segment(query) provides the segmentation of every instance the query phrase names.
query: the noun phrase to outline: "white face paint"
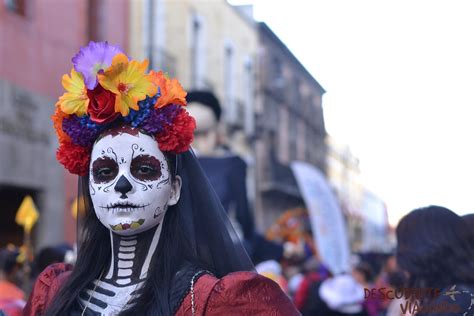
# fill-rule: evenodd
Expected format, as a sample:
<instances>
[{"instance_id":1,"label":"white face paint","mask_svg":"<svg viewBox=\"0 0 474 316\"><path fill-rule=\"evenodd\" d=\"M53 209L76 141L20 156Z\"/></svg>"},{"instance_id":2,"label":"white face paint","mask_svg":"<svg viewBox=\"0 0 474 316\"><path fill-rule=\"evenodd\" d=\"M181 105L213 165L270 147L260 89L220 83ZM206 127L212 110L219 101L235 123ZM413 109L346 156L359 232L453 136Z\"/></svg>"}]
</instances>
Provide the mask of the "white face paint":
<instances>
[{"instance_id":1,"label":"white face paint","mask_svg":"<svg viewBox=\"0 0 474 316\"><path fill-rule=\"evenodd\" d=\"M115 233L126 236L142 232L154 227L162 222L168 206L176 204L179 199L181 183L181 179L177 175L176 180L173 184L165 155L159 150L157 142L151 137L129 127L125 127L102 138L94 145L91 156L89 188L95 212L102 224Z\"/></svg>"}]
</instances>

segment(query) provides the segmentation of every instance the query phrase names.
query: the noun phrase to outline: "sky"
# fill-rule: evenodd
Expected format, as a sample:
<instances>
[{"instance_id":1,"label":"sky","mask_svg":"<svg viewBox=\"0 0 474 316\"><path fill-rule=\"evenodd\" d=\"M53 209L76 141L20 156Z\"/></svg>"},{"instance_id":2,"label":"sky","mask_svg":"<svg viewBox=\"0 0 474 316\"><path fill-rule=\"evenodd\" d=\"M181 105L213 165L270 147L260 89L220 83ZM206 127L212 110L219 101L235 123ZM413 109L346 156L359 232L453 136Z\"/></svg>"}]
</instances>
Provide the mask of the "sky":
<instances>
[{"instance_id":1,"label":"sky","mask_svg":"<svg viewBox=\"0 0 474 316\"><path fill-rule=\"evenodd\" d=\"M390 223L395 224L403 215L415 208L432 204L448 207L460 215L474 212L474 152L473 148L474 118L474 1L466 0L323 0L230 0L232 4L254 4L254 18L268 24L271 28L326 90L323 101L327 132L340 143L346 143L360 160L361 180L366 187L386 202Z\"/></svg>"}]
</instances>

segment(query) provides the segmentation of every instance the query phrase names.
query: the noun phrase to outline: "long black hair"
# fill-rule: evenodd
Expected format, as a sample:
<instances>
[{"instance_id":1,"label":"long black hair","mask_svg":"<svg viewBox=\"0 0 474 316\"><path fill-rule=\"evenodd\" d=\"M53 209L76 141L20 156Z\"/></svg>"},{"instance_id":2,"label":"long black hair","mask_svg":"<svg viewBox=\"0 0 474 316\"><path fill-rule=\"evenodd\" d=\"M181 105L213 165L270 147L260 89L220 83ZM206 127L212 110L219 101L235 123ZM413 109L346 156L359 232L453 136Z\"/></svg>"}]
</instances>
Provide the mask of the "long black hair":
<instances>
[{"instance_id":1,"label":"long black hair","mask_svg":"<svg viewBox=\"0 0 474 316\"><path fill-rule=\"evenodd\" d=\"M443 289L451 285L458 284L474 285L474 241L467 225L462 218L450 210L440 206L430 206L414 210L403 218L399 223L396 230L397 240L397 265L409 274L409 286L420 288L436 288Z\"/></svg>"},{"instance_id":2,"label":"long black hair","mask_svg":"<svg viewBox=\"0 0 474 316\"><path fill-rule=\"evenodd\" d=\"M231 272L243 270L252 271L254 267L232 228L218 199L192 152L189 151L176 157L178 168L177 173L182 179L181 197L178 203L168 209L164 219L163 228L157 248L141 295L128 310L123 311L121 315L172 315L176 310L176 304L171 303L174 292L173 281L184 266L189 264L209 271L217 277L221 277ZM109 235L110 231L100 223L93 210L88 187L88 177L81 177L80 182L82 201L86 215L79 239L80 243L77 262L71 274L56 296L47 311L47 315L68 315L77 303L79 295L89 283L98 278L110 260L111 250Z\"/></svg>"}]
</instances>

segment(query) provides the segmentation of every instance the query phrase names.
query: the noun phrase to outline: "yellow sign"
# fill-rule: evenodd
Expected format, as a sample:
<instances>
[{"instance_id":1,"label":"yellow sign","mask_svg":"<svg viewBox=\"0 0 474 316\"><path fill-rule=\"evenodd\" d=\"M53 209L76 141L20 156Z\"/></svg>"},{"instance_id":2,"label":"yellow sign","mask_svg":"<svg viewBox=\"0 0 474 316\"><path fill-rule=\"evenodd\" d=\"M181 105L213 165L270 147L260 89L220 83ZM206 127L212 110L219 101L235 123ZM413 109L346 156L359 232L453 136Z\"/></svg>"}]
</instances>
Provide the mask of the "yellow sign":
<instances>
[{"instance_id":1,"label":"yellow sign","mask_svg":"<svg viewBox=\"0 0 474 316\"><path fill-rule=\"evenodd\" d=\"M83 199L84 199L83 196L78 196L80 197L76 197L71 204L71 208L70 208L73 218L76 219L79 215L79 218L83 218L85 214L85 209Z\"/></svg>"},{"instance_id":2,"label":"yellow sign","mask_svg":"<svg viewBox=\"0 0 474 316\"><path fill-rule=\"evenodd\" d=\"M31 196L27 195L23 200L16 214L16 218L15 220L17 224L24 227L25 232L30 233L32 228L39 218L39 214Z\"/></svg>"},{"instance_id":3,"label":"yellow sign","mask_svg":"<svg viewBox=\"0 0 474 316\"><path fill-rule=\"evenodd\" d=\"M71 204L71 213L74 219L77 219L78 209L78 201L77 197L76 197Z\"/></svg>"}]
</instances>

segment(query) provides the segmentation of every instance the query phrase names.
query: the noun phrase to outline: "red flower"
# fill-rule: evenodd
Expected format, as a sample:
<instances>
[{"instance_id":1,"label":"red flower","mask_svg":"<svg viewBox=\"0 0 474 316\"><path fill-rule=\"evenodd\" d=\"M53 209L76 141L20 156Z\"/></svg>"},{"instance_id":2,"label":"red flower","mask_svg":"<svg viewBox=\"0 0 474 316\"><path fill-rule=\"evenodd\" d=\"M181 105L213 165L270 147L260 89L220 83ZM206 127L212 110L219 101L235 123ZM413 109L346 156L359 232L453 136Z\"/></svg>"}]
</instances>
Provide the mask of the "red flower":
<instances>
[{"instance_id":1,"label":"red flower","mask_svg":"<svg viewBox=\"0 0 474 316\"><path fill-rule=\"evenodd\" d=\"M90 150L89 148L76 145L71 142L61 142L59 147L56 153L56 158L67 170L73 174L76 174L80 176L84 176L87 175L89 169L90 155Z\"/></svg>"},{"instance_id":2,"label":"red flower","mask_svg":"<svg viewBox=\"0 0 474 316\"><path fill-rule=\"evenodd\" d=\"M90 119L95 122L101 124L108 123L114 120L120 113L115 111L115 94L105 89L99 84L92 90L87 90L87 94L90 100L87 110L90 116Z\"/></svg>"},{"instance_id":3,"label":"red flower","mask_svg":"<svg viewBox=\"0 0 474 316\"><path fill-rule=\"evenodd\" d=\"M196 128L196 124L194 118L189 115L183 108L175 118L172 124L168 125L166 129L162 132L157 135L157 138L159 145L160 150L166 152L172 152L178 154L187 151L193 141L194 135L194 129Z\"/></svg>"}]
</instances>

